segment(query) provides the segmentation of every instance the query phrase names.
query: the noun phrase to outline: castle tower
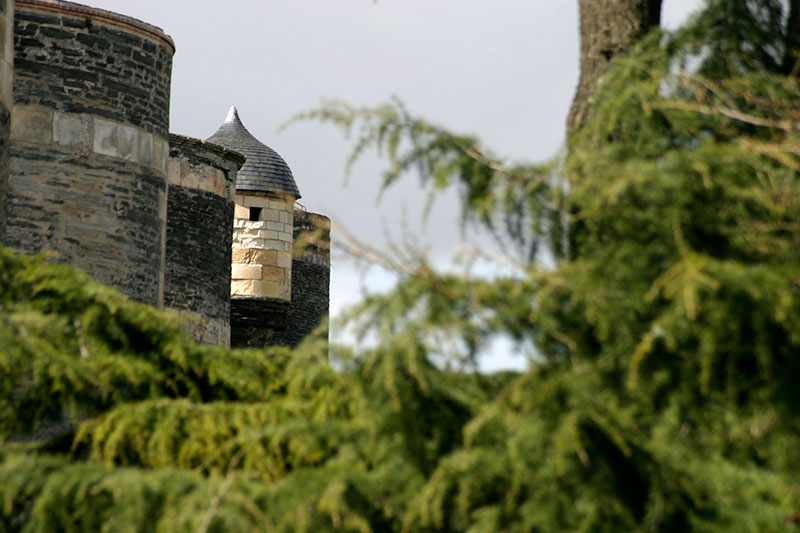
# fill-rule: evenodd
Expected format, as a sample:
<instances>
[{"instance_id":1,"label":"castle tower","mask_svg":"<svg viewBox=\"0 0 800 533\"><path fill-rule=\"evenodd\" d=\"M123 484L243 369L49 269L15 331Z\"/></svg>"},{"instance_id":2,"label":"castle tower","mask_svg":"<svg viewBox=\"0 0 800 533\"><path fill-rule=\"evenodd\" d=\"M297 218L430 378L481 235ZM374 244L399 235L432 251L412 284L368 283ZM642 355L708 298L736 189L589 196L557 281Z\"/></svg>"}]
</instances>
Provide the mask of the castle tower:
<instances>
[{"instance_id":1,"label":"castle tower","mask_svg":"<svg viewBox=\"0 0 800 533\"><path fill-rule=\"evenodd\" d=\"M168 130L172 58L175 49L172 40L158 28L132 18L70 2L53 0L19 0L15 1L13 105L11 116L8 194L5 244L22 251L56 251L60 260L72 263L102 282L116 287L134 299L154 305L163 303L164 259L167 195ZM4 88L8 78L4 69L2 83Z\"/></svg>"},{"instance_id":2,"label":"castle tower","mask_svg":"<svg viewBox=\"0 0 800 533\"><path fill-rule=\"evenodd\" d=\"M8 144L11 131L11 109L14 99L11 89L11 82L13 78L14 50L14 0L9 0L5 2L0 1L0 242L3 242L6 230L6 196L8 192Z\"/></svg>"},{"instance_id":3,"label":"castle tower","mask_svg":"<svg viewBox=\"0 0 800 533\"><path fill-rule=\"evenodd\" d=\"M164 301L165 306L178 312L182 323L195 341L207 344L228 346L230 337L230 297L232 228L234 217L234 190L237 171L246 160L243 155L215 144L180 135L169 134L170 146L168 176L168 198L166 235Z\"/></svg>"},{"instance_id":4,"label":"castle tower","mask_svg":"<svg viewBox=\"0 0 800 533\"><path fill-rule=\"evenodd\" d=\"M8 163L11 111L13 103L12 87L13 69L13 36L14 0L0 1L0 242L4 240L6 215L5 211L9 172Z\"/></svg>"},{"instance_id":5,"label":"castle tower","mask_svg":"<svg viewBox=\"0 0 800 533\"><path fill-rule=\"evenodd\" d=\"M292 266L294 202L301 197L289 167L276 152L256 139L243 125L236 109L232 106L222 126L206 140L244 154L247 160L237 174L232 251L231 294L231 346L263 346L272 343L275 332L287 328L286 319L292 294Z\"/></svg>"}]
</instances>

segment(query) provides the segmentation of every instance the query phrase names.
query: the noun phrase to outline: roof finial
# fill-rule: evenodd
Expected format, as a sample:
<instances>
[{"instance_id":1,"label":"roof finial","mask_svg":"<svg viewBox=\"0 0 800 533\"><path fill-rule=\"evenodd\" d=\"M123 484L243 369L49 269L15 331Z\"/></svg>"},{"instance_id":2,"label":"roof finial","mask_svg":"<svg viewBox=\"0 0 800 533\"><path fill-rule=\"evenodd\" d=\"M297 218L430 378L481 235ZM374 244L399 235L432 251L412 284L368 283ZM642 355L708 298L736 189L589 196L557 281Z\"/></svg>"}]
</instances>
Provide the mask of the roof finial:
<instances>
[{"instance_id":1,"label":"roof finial","mask_svg":"<svg viewBox=\"0 0 800 533\"><path fill-rule=\"evenodd\" d=\"M239 120L238 114L237 110L235 106L231 106L229 110L225 120L224 123L228 123L233 122Z\"/></svg>"}]
</instances>

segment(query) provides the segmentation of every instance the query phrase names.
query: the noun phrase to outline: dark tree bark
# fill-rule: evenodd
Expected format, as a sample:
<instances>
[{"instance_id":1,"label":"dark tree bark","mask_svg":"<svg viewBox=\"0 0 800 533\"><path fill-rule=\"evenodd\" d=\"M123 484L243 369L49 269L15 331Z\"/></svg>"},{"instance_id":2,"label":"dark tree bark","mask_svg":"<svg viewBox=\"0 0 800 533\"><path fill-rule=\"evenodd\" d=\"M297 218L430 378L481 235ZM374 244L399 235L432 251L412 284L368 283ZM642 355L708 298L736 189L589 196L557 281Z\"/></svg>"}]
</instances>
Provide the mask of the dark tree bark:
<instances>
[{"instance_id":1,"label":"dark tree bark","mask_svg":"<svg viewBox=\"0 0 800 533\"><path fill-rule=\"evenodd\" d=\"M580 54L580 79L568 118L567 129L568 136L580 128L585 122L589 102L600 78L606 73L613 58L629 50L632 45L653 27L659 25L662 0L579 0L580 32L581 47ZM793 4L800 1L793 0Z\"/></svg>"},{"instance_id":2,"label":"dark tree bark","mask_svg":"<svg viewBox=\"0 0 800 533\"><path fill-rule=\"evenodd\" d=\"M800 0L790 0L788 9L789 13L785 39L786 47L783 63L783 68L786 73L798 74L798 69L796 66L800 61Z\"/></svg>"}]
</instances>

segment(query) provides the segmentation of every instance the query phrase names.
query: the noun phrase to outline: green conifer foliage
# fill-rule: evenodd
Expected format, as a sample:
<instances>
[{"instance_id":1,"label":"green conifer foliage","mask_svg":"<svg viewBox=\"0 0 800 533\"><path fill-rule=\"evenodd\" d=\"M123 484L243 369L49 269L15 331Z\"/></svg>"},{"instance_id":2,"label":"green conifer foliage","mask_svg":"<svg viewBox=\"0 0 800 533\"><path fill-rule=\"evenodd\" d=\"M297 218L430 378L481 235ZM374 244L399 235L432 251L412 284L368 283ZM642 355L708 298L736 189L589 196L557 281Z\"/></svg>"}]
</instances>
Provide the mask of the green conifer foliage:
<instances>
[{"instance_id":1,"label":"green conifer foliage","mask_svg":"<svg viewBox=\"0 0 800 533\"><path fill-rule=\"evenodd\" d=\"M337 102L308 115L360 132L354 156L375 145L389 158L385 185L418 168L433 190L461 187L465 221L488 225L518 252L518 270L489 279L439 272L418 255L371 254L403 275L388 294L371 296L351 312L350 321L377 342L359 349L331 348L340 366L328 366L328 344L312 336L295 350L231 351L189 344L169 314L134 303L65 266L2 250L0 259L0 531L50 532L63 531L398 531L796 531L800 522L800 203L800 84L784 72L780 4L770 1L711 2L701 14L676 34L651 33L628 56L618 57L596 93L585 126L570 139L565 161L541 165L505 163L472 137L456 135L413 117L397 102L375 109L356 109ZM526 373L483 376L471 371L498 335L535 354ZM530 260L537 244L551 247L561 262L545 270Z\"/></svg>"}]
</instances>

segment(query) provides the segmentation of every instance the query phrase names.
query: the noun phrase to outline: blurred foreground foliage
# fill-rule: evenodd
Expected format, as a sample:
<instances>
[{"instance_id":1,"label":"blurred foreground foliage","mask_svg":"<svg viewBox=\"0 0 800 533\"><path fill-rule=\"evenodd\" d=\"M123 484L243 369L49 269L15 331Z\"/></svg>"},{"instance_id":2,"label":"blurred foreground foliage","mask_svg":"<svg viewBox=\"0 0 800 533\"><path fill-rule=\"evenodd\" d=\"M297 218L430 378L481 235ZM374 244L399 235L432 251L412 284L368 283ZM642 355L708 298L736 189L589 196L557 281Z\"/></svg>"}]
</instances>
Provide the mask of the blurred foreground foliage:
<instances>
[{"instance_id":1,"label":"blurred foreground foliage","mask_svg":"<svg viewBox=\"0 0 800 533\"><path fill-rule=\"evenodd\" d=\"M308 115L359 131L355 155L376 145L388 156L387 186L408 170L418 170L434 190L456 185L463 194L465 219L490 226L516 254L516 271L489 279L437 272L420 257L382 258L404 275L392 292L367 298L350 317L375 344L358 349L332 348L313 336L295 350L228 350L191 345L169 314L132 303L65 266L1 251L0 265L0 531L362 531L794 531L800 517L800 85L778 67L783 51L778 2L741 2L746 11L733 18L716 0L676 34L653 33L612 69L595 96L589 123L570 142L564 163L532 166L505 163L469 136L458 136L410 116L399 104L359 110L337 102ZM468 370L498 335L535 355L527 372L484 376ZM547 246L560 260L555 268L545 269L532 262L537 246ZM335 370L327 364L329 350L342 365Z\"/></svg>"}]
</instances>

